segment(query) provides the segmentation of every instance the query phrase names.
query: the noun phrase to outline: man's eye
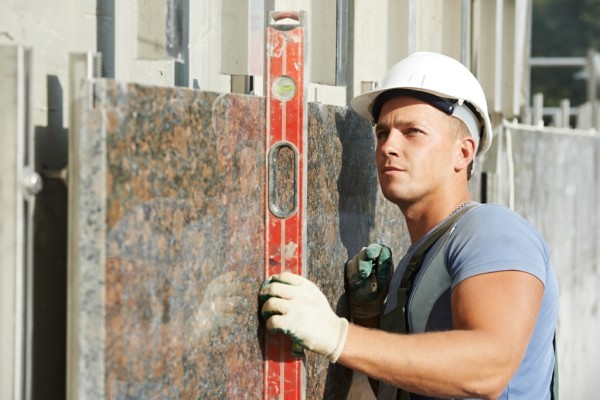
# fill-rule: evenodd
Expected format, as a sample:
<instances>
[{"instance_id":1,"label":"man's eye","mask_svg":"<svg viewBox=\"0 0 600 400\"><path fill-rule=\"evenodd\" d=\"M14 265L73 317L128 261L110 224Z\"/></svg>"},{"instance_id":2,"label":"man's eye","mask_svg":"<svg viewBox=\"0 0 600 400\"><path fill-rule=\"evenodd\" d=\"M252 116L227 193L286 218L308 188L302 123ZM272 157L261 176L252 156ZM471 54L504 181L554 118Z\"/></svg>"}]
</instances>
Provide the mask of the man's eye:
<instances>
[{"instance_id":1,"label":"man's eye","mask_svg":"<svg viewBox=\"0 0 600 400\"><path fill-rule=\"evenodd\" d=\"M376 137L379 141L380 140L387 138L389 135L389 131L385 130L378 130L380 131L376 131Z\"/></svg>"},{"instance_id":2,"label":"man's eye","mask_svg":"<svg viewBox=\"0 0 600 400\"><path fill-rule=\"evenodd\" d=\"M407 129L406 129L402 132L406 135L414 135L422 133L422 131L416 128L409 128Z\"/></svg>"}]
</instances>

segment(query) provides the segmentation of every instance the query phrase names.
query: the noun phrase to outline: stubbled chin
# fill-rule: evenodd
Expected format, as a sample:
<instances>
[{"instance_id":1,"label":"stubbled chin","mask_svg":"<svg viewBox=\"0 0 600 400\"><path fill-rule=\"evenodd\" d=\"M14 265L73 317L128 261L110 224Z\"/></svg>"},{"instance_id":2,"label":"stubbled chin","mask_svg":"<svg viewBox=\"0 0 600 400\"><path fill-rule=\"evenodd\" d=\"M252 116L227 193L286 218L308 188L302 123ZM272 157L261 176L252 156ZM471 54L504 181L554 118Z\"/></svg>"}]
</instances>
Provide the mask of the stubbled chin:
<instances>
[{"instance_id":1,"label":"stubbled chin","mask_svg":"<svg viewBox=\"0 0 600 400\"><path fill-rule=\"evenodd\" d=\"M380 184L381 190L385 198L389 201L401 207L413 203L418 200L418 194L407 184L403 184L399 182L382 181L380 176Z\"/></svg>"},{"instance_id":2,"label":"stubbled chin","mask_svg":"<svg viewBox=\"0 0 600 400\"><path fill-rule=\"evenodd\" d=\"M383 188L382 186L382 192L385 198L391 202L395 204L399 205L402 203L406 202L405 194L396 190L391 189L393 188Z\"/></svg>"}]
</instances>

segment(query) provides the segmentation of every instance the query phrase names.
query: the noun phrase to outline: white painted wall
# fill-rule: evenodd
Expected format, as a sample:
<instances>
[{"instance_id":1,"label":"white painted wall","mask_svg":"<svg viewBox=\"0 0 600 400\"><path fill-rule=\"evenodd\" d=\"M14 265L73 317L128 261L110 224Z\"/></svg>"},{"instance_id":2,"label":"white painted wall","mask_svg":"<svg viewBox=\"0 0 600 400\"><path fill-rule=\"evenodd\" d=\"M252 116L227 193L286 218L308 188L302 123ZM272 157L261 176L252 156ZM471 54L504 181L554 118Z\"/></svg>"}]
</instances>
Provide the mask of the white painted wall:
<instances>
[{"instance_id":1,"label":"white painted wall","mask_svg":"<svg viewBox=\"0 0 600 400\"><path fill-rule=\"evenodd\" d=\"M33 124L43 126L47 125L48 113L62 110L47 110L47 76L55 76L61 84L63 97L63 121L68 121L68 68L69 52L79 52L94 51L96 47L96 0L67 0L59 1L25 0L14 1L6 0L0 0L0 45L22 45L32 47L33 53L32 88L33 106L32 110Z\"/></svg>"}]
</instances>

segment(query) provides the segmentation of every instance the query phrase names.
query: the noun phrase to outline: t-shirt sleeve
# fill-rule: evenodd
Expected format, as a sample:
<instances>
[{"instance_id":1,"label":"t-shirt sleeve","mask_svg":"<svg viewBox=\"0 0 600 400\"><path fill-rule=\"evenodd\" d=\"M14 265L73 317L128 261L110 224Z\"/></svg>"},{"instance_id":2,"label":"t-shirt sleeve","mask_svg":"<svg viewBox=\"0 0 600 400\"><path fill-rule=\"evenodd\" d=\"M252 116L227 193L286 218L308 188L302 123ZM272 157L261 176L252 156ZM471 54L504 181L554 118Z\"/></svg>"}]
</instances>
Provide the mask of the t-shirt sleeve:
<instances>
[{"instance_id":1,"label":"t-shirt sleeve","mask_svg":"<svg viewBox=\"0 0 600 400\"><path fill-rule=\"evenodd\" d=\"M548 259L548 254L546 246L542 237L528 221L506 207L497 205L483 205L473 209L462 217L458 222L450 235L446 254L448 267L453 287L465 279L476 275L493 272L513 270L523 271L535 275L544 285L546 278L546 267Z\"/></svg>"}]
</instances>

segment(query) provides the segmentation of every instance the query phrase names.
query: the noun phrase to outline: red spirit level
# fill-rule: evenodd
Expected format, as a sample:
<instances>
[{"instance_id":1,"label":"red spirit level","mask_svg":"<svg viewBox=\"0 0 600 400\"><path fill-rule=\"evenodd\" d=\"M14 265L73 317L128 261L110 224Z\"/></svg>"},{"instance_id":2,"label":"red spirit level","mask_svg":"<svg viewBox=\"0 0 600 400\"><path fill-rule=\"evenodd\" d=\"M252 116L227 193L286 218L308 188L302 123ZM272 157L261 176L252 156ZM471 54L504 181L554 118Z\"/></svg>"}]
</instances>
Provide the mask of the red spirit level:
<instances>
[{"instance_id":1,"label":"red spirit level","mask_svg":"<svg viewBox=\"0 0 600 400\"><path fill-rule=\"evenodd\" d=\"M305 274L306 225L305 221L306 199L306 162L307 132L305 82L305 40L306 14L302 12L280 12L274 11L269 13L266 30L265 92L266 104L266 167L265 278L287 270L300 275ZM303 350L286 336L281 334L271 334L267 332L265 338L264 383L264 399L304 399L304 379Z\"/></svg>"}]
</instances>

